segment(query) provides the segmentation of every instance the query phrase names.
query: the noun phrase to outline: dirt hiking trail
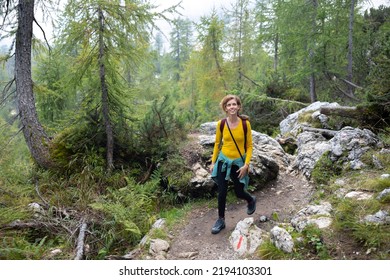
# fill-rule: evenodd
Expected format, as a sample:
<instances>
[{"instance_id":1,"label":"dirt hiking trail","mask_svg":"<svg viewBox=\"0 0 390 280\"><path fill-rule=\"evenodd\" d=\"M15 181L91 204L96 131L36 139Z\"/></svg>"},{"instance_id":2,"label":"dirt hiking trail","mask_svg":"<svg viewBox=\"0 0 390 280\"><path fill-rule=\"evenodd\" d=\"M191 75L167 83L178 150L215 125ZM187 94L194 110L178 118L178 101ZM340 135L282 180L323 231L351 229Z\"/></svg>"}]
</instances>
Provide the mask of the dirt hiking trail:
<instances>
[{"instance_id":1,"label":"dirt hiking trail","mask_svg":"<svg viewBox=\"0 0 390 280\"><path fill-rule=\"evenodd\" d=\"M172 233L171 247L167 255L167 259L173 260L178 259L217 260L233 260L242 258L233 249L229 241L229 237L239 221L249 217L253 217L256 225L260 228L268 231L276 224L272 219L273 213L277 213L279 222L289 222L296 212L308 204L311 197L313 186L303 178L293 175L280 172L277 179L269 183L259 190L251 193L257 197L257 208L255 213L250 216L246 215L246 202L242 201L232 204L228 204L225 218L226 224L226 228L219 233L215 235L211 233L211 229L217 218L217 208L200 207L192 210L186 218L186 220L182 225L177 227ZM269 220L265 222L258 220L262 216L266 216ZM216 199L216 196L210 199Z\"/></svg>"}]
</instances>

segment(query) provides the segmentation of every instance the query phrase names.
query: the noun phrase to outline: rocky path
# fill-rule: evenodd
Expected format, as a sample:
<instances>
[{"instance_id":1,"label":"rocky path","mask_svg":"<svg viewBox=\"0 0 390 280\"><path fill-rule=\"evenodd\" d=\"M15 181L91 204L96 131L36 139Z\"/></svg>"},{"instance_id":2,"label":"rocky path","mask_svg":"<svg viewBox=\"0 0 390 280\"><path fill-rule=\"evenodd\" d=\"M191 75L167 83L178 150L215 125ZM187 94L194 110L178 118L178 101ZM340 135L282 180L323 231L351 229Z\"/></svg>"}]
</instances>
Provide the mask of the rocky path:
<instances>
[{"instance_id":1,"label":"rocky path","mask_svg":"<svg viewBox=\"0 0 390 280\"><path fill-rule=\"evenodd\" d=\"M239 259L239 256L234 251L229 242L229 237L238 222L248 217L246 213L246 202L243 201L238 203L227 206L226 217L226 228L216 235L211 234L211 229L217 217L217 208L195 208L189 215L183 226L175 230L167 258L172 260L177 259L220 260L230 260ZM313 186L304 179L287 173L280 173L277 180L268 184L261 189L253 193L257 198L257 210L253 215L256 225L260 228L269 231L273 226L272 217L277 213L279 221L288 221L298 210L307 205L311 197ZM259 217L263 215L267 216L271 220L261 223Z\"/></svg>"}]
</instances>

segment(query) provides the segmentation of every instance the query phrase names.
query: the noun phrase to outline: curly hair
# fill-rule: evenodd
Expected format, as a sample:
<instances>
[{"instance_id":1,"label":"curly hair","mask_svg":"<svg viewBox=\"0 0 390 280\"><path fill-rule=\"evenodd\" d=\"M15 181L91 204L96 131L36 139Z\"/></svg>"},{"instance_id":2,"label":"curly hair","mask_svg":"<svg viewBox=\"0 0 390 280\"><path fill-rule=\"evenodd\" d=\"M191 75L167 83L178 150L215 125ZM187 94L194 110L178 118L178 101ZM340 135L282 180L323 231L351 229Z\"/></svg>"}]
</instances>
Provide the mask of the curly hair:
<instances>
[{"instance_id":1,"label":"curly hair","mask_svg":"<svg viewBox=\"0 0 390 280\"><path fill-rule=\"evenodd\" d=\"M246 115L240 115L239 112L243 109L241 100L237 95L229 94L228 94L221 100L220 105L223 111L226 112L225 110L226 108L227 103L231 100L234 99L239 107L238 113L237 113L239 117L243 119L248 119L249 121L249 117Z\"/></svg>"}]
</instances>

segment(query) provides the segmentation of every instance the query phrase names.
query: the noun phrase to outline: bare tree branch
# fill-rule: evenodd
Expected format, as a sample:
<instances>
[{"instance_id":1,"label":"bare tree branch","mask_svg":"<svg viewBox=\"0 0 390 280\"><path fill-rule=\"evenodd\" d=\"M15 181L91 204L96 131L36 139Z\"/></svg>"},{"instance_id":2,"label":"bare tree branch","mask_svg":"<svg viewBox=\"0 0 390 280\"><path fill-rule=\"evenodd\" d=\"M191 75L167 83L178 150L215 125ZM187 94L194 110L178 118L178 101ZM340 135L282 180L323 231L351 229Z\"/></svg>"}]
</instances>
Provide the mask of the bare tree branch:
<instances>
[{"instance_id":1,"label":"bare tree branch","mask_svg":"<svg viewBox=\"0 0 390 280\"><path fill-rule=\"evenodd\" d=\"M5 96L7 92L9 91L12 86L13 82L14 84L15 79L13 79L6 83L6 84L3 89L2 94L4 97L2 101L1 99L0 106L4 104L5 102L9 97L10 96L14 93L16 92L14 91L9 92L7 96Z\"/></svg>"},{"instance_id":2,"label":"bare tree branch","mask_svg":"<svg viewBox=\"0 0 390 280\"><path fill-rule=\"evenodd\" d=\"M240 76L241 75L255 85L255 86L260 87L261 87L258 83L253 80L240 71L239 72Z\"/></svg>"},{"instance_id":3,"label":"bare tree branch","mask_svg":"<svg viewBox=\"0 0 390 280\"><path fill-rule=\"evenodd\" d=\"M23 129L24 128L20 128L13 136L11 136L9 141L4 145L3 146L1 150L0 151L6 150L5 149L12 141ZM17 115L15 118L16 118L19 116Z\"/></svg>"},{"instance_id":4,"label":"bare tree branch","mask_svg":"<svg viewBox=\"0 0 390 280\"><path fill-rule=\"evenodd\" d=\"M348 84L349 85L359 89L363 89L363 87L361 87L353 83L352 82L342 78L339 78L340 80Z\"/></svg>"},{"instance_id":5,"label":"bare tree branch","mask_svg":"<svg viewBox=\"0 0 390 280\"><path fill-rule=\"evenodd\" d=\"M335 82L331 85L335 87L335 89L347 97L353 100L358 101L359 101L359 99L352 95L348 93L339 87L336 83L337 79L338 80L344 81L343 82L348 84L353 85L356 87L359 87L350 82L345 79L341 78L339 78L336 74L328 72L325 72L324 74L330 81L334 81Z\"/></svg>"},{"instance_id":6,"label":"bare tree branch","mask_svg":"<svg viewBox=\"0 0 390 280\"><path fill-rule=\"evenodd\" d=\"M299 104L305 106L309 106L310 104L305 103L293 100L288 100L279 98L275 98L267 96L262 96L260 97L268 100L272 100L281 102L290 103L294 103ZM240 71L239 72L243 77L247 79L253 84L258 87L261 87L258 83L253 80Z\"/></svg>"},{"instance_id":7,"label":"bare tree branch","mask_svg":"<svg viewBox=\"0 0 390 280\"><path fill-rule=\"evenodd\" d=\"M37 194L44 204L45 207L48 208L49 208L50 205L49 204L42 196L40 193L39 188L38 180L36 179L35 185L35 189Z\"/></svg>"},{"instance_id":8,"label":"bare tree branch","mask_svg":"<svg viewBox=\"0 0 390 280\"><path fill-rule=\"evenodd\" d=\"M87 228L87 224L85 220L85 218L83 218L81 224L79 231L79 233L77 243L77 251L74 260L80 260L83 258L84 252L84 246L85 232Z\"/></svg>"},{"instance_id":9,"label":"bare tree branch","mask_svg":"<svg viewBox=\"0 0 390 280\"><path fill-rule=\"evenodd\" d=\"M50 52L51 52L51 48L49 43L46 37L46 34L44 30L36 20L34 16L34 20L33 18L34 21L38 26L42 32L44 37L44 39L48 47L49 51Z\"/></svg>"},{"instance_id":10,"label":"bare tree branch","mask_svg":"<svg viewBox=\"0 0 390 280\"><path fill-rule=\"evenodd\" d=\"M307 106L311 105L310 104L297 101L293 100L288 100L279 98L275 98L267 96L261 96L261 98L263 98L267 100L272 100L282 102L289 103L293 103L301 105L306 107Z\"/></svg>"},{"instance_id":11,"label":"bare tree branch","mask_svg":"<svg viewBox=\"0 0 390 280\"><path fill-rule=\"evenodd\" d=\"M46 223L48 222L36 221L27 221L25 222L18 220L15 221L5 225L0 225L0 229L7 230L12 230L27 229L31 228L35 229L50 228L57 226L57 225Z\"/></svg>"}]
</instances>

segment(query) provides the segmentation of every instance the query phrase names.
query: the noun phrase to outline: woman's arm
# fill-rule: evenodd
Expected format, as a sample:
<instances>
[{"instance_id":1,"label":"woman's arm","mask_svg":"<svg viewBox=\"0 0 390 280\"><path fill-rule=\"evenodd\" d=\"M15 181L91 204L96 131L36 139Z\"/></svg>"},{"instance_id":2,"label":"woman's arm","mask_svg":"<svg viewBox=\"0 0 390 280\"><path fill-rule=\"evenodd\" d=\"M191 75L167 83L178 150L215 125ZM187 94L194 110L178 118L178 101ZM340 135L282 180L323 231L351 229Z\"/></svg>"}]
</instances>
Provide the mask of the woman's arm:
<instances>
[{"instance_id":1,"label":"woman's arm","mask_svg":"<svg viewBox=\"0 0 390 280\"><path fill-rule=\"evenodd\" d=\"M220 145L222 140L221 138L222 134L220 130L220 127L221 121L219 120L216 127L215 141L212 158L211 161L210 172L212 172L213 168L218 156L220 148Z\"/></svg>"},{"instance_id":2,"label":"woman's arm","mask_svg":"<svg viewBox=\"0 0 390 280\"><path fill-rule=\"evenodd\" d=\"M247 135L246 146L247 144L246 151L246 155L245 164L249 166L251 159L253 151L252 133L250 122L247 119Z\"/></svg>"}]
</instances>

